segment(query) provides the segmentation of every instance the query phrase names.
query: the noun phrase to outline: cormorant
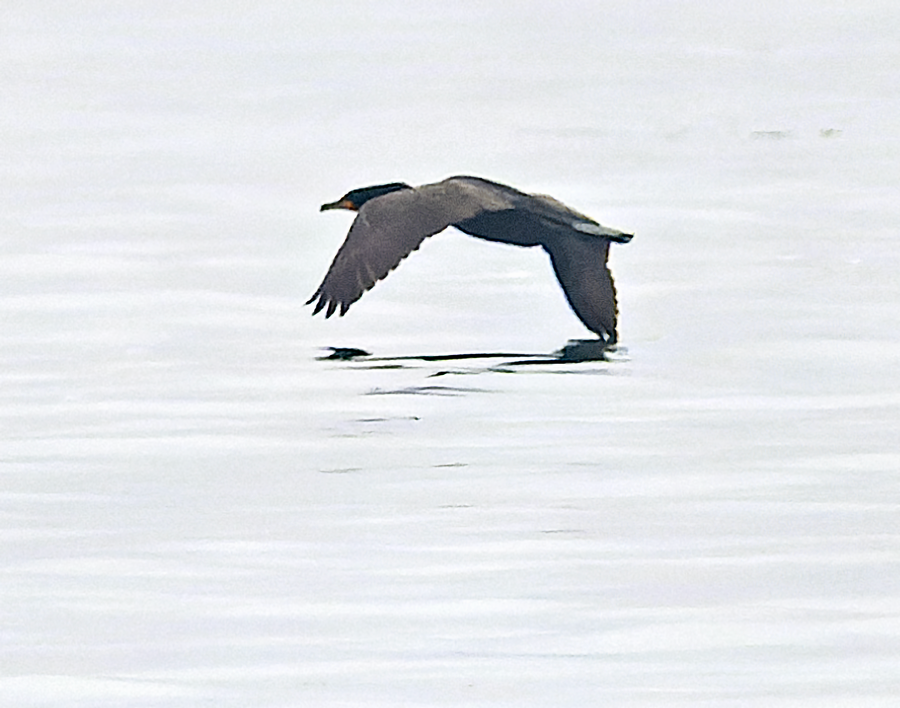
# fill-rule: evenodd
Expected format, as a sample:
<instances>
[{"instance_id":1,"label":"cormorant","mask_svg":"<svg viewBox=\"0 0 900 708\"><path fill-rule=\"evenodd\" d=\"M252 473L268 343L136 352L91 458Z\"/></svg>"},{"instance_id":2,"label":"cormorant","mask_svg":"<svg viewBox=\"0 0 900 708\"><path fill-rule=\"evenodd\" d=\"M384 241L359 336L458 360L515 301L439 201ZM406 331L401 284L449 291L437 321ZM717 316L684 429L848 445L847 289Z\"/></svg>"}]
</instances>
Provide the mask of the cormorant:
<instances>
[{"instance_id":1,"label":"cormorant","mask_svg":"<svg viewBox=\"0 0 900 708\"><path fill-rule=\"evenodd\" d=\"M404 183L391 183L352 190L335 202L322 205L320 211L343 208L358 212L344 242L338 251L324 279L307 304L316 302L313 315L325 309L326 319L339 310L340 316L379 280L383 278L428 237L452 226L470 235L487 240L528 247L538 245L548 252L559 282L572 309L586 327L610 345L616 341L617 310L615 288L607 264L609 242L628 243L634 236L604 226L547 195L525 193L508 186L477 177L455 176L436 183L413 187Z\"/></svg>"}]
</instances>

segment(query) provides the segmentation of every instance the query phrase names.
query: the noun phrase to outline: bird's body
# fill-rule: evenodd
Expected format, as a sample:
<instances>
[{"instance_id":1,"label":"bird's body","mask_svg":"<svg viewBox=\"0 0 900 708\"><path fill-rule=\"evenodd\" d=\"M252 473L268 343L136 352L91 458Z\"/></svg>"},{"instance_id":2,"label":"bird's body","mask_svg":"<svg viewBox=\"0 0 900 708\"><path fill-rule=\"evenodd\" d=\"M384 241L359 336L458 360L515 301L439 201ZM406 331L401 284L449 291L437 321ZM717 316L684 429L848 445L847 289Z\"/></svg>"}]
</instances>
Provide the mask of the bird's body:
<instances>
[{"instance_id":1,"label":"bird's body","mask_svg":"<svg viewBox=\"0 0 900 708\"><path fill-rule=\"evenodd\" d=\"M608 228L546 195L528 194L507 186L476 177L460 176L414 188L400 182L353 190L336 202L323 205L321 210L345 208L359 212L322 283L307 304L316 302L313 315L324 309L328 318L338 309L341 315L367 290L384 277L427 238L452 225L467 234L487 240L527 247L540 246L549 253L556 275L573 310L586 327L610 343L615 342L617 314L615 288L606 264L610 241L627 243L633 236Z\"/></svg>"}]
</instances>

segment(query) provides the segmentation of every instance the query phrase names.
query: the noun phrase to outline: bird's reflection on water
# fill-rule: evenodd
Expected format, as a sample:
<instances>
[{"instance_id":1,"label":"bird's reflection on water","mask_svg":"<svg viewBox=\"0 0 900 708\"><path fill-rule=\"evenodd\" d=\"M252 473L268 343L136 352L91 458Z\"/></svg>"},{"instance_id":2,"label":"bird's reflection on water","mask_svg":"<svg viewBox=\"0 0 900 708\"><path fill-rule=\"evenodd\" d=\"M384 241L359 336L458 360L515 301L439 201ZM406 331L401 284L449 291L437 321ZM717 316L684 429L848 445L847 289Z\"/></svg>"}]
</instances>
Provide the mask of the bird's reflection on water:
<instances>
[{"instance_id":1,"label":"bird's reflection on water","mask_svg":"<svg viewBox=\"0 0 900 708\"><path fill-rule=\"evenodd\" d=\"M407 363L418 362L449 362L456 361L497 359L504 360L489 369L497 369L542 364L568 364L590 362L617 362L627 360L627 350L624 346L613 345L599 338L591 339L570 340L562 348L550 354L511 352L472 352L391 356L376 356L364 349L352 347L324 347L329 354L316 358L322 361L336 361L355 362L366 365L370 368L403 368Z\"/></svg>"}]
</instances>

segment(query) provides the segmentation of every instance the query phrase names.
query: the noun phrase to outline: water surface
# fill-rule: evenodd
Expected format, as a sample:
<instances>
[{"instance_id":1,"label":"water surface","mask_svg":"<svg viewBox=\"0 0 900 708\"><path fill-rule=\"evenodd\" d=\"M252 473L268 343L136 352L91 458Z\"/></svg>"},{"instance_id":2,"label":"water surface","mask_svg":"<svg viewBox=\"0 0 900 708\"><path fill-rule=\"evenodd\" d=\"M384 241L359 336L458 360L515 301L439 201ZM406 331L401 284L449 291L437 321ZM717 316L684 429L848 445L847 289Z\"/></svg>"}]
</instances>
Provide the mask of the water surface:
<instances>
[{"instance_id":1,"label":"water surface","mask_svg":"<svg viewBox=\"0 0 900 708\"><path fill-rule=\"evenodd\" d=\"M407 3L263 4L252 10L81 2L14 8L3 22L0 299L0 540L0 705L21 706L449 706L894 705L900 644L898 297L898 14L890 3L731 3L723 10L638 3L459 3L443 8ZM545 255L447 233L430 240L340 319L312 319L302 304L315 289L351 219L316 210L353 187L396 180L418 183L471 173L553 195L636 238L610 256L620 298L620 351L609 362L511 367L498 360L404 361L392 366L318 360L326 346L360 347L383 357L478 352L547 353L587 333L567 307Z\"/></svg>"}]
</instances>

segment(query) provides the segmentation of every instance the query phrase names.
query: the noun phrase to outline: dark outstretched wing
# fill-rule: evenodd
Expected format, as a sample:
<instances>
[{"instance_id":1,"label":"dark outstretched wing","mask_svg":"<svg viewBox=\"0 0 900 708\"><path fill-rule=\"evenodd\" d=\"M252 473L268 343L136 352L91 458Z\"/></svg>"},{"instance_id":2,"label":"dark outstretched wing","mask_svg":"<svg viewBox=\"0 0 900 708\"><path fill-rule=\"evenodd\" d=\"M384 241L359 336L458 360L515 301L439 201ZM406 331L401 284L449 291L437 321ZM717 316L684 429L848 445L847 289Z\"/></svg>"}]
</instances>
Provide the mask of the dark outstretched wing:
<instances>
[{"instance_id":1,"label":"dark outstretched wing","mask_svg":"<svg viewBox=\"0 0 900 708\"><path fill-rule=\"evenodd\" d=\"M313 315L324 309L327 318L337 310L342 316L353 303L398 265L402 259L418 248L424 239L441 231L460 219L470 218L484 209L477 188L465 181L452 178L439 183L393 192L364 203L321 284L307 304L316 302Z\"/></svg>"},{"instance_id":2,"label":"dark outstretched wing","mask_svg":"<svg viewBox=\"0 0 900 708\"><path fill-rule=\"evenodd\" d=\"M616 342L617 309L615 287L607 264L609 240L590 236L583 236L556 240L550 239L542 244L550 255L555 272L570 305L576 314L586 327L610 343Z\"/></svg>"}]
</instances>

